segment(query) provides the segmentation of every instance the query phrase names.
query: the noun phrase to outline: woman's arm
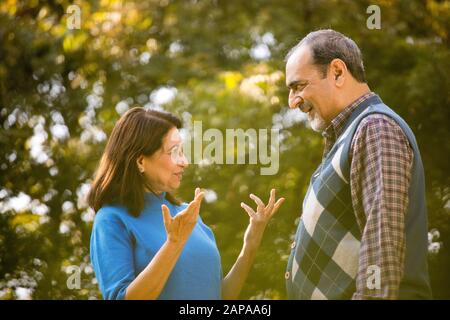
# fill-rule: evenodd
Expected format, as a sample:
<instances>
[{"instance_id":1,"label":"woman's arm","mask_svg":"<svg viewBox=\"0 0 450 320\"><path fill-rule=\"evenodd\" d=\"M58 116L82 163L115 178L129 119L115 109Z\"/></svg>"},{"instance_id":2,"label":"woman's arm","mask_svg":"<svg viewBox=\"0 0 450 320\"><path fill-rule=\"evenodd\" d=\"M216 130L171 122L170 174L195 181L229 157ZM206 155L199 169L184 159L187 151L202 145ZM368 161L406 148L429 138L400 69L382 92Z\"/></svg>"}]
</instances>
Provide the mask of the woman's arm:
<instances>
[{"instance_id":1,"label":"woman's arm","mask_svg":"<svg viewBox=\"0 0 450 320\"><path fill-rule=\"evenodd\" d=\"M261 228L254 226L250 223L247 228L244 238L244 243L240 253L235 263L222 282L222 299L229 300L237 299L241 291L252 265L261 241L265 226Z\"/></svg>"},{"instance_id":2,"label":"woman's arm","mask_svg":"<svg viewBox=\"0 0 450 320\"><path fill-rule=\"evenodd\" d=\"M166 283L168 278L172 271L178 259L184 244L171 242L172 241L167 240L147 266L134 280L127 288L125 298L127 300L154 300L159 296Z\"/></svg>"},{"instance_id":3,"label":"woman's arm","mask_svg":"<svg viewBox=\"0 0 450 320\"><path fill-rule=\"evenodd\" d=\"M164 205L162 207L164 222L167 234L167 240L147 266L129 285L126 290L125 299L130 300L150 300L158 298L168 279L178 259L185 244L197 222L200 206L204 193L197 188L195 194L195 199L191 202L187 208L172 218L170 215L168 207Z\"/></svg>"},{"instance_id":4,"label":"woman's arm","mask_svg":"<svg viewBox=\"0 0 450 320\"><path fill-rule=\"evenodd\" d=\"M222 298L226 300L230 300L238 298L252 265L263 236L266 227L268 222L284 201L284 198L280 198L275 204L275 190L272 189L268 205L266 207L264 204L258 197L252 194L249 196L257 203L257 210L256 212L250 207L243 203L240 206L246 210L250 217L250 222L246 230L244 237L244 241L242 249L235 263L227 275L222 282Z\"/></svg>"}]
</instances>

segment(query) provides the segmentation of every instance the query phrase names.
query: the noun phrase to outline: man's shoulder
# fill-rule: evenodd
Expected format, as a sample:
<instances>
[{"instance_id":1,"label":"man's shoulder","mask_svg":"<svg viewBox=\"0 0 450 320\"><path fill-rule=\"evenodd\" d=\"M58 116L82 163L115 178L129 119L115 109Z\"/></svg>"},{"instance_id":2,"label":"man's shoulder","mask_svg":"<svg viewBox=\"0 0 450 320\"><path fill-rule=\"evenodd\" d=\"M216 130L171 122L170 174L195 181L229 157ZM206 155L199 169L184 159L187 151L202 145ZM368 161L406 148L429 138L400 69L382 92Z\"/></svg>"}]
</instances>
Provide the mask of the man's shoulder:
<instances>
[{"instance_id":1,"label":"man's shoulder","mask_svg":"<svg viewBox=\"0 0 450 320\"><path fill-rule=\"evenodd\" d=\"M376 141L394 145L398 142L407 145L409 150L412 147L404 128L392 117L383 113L372 113L363 118L360 122L356 130L352 140L352 146L354 146L357 141L365 145L367 143Z\"/></svg>"},{"instance_id":2,"label":"man's shoulder","mask_svg":"<svg viewBox=\"0 0 450 320\"><path fill-rule=\"evenodd\" d=\"M390 116L386 114L382 113L371 113L362 119L359 124L355 136L359 133L370 131L374 131L380 133L384 131L391 131L400 133L405 134L402 128L399 123Z\"/></svg>"}]
</instances>

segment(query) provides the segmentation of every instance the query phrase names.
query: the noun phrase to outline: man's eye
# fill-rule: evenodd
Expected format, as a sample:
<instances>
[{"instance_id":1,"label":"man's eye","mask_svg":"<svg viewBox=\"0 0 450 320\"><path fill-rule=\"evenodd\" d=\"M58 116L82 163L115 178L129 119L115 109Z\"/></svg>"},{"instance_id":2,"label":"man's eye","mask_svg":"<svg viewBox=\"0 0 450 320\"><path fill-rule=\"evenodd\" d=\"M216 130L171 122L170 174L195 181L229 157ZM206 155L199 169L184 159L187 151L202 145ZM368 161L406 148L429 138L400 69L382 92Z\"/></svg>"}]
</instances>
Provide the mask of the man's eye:
<instances>
[{"instance_id":1,"label":"man's eye","mask_svg":"<svg viewBox=\"0 0 450 320\"><path fill-rule=\"evenodd\" d=\"M301 85L295 85L292 89L293 92L296 92L301 91L303 86Z\"/></svg>"}]
</instances>

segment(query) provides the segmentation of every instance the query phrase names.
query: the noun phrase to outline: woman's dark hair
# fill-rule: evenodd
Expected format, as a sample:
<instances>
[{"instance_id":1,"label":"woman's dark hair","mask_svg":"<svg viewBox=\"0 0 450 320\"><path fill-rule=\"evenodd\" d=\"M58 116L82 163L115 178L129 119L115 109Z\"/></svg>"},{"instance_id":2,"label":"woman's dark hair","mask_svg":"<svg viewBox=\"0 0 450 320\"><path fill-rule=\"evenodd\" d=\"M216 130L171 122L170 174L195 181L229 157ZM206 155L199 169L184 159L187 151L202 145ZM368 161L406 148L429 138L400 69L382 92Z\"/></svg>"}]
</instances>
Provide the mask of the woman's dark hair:
<instances>
[{"instance_id":1,"label":"woman's dark hair","mask_svg":"<svg viewBox=\"0 0 450 320\"><path fill-rule=\"evenodd\" d=\"M145 197L145 187L151 190L137 166L137 160L140 155L151 156L162 146L163 139L169 130L175 127L180 129L183 125L178 118L169 113L137 107L127 111L116 124L108 140L88 196L88 203L96 212L105 204L119 203L127 207L129 213L138 217L144 207ZM172 204L181 204L177 198L167 191L166 197Z\"/></svg>"}]
</instances>

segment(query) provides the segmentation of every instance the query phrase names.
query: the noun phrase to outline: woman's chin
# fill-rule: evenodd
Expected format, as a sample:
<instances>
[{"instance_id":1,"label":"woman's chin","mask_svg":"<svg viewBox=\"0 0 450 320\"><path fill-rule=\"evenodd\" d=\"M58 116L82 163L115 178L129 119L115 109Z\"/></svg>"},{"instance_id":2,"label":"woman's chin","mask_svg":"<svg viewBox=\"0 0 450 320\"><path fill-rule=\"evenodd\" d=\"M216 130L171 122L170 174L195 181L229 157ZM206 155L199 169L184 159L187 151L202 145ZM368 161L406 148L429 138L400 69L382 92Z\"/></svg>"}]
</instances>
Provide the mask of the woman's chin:
<instances>
[{"instance_id":1,"label":"woman's chin","mask_svg":"<svg viewBox=\"0 0 450 320\"><path fill-rule=\"evenodd\" d=\"M181 181L177 182L175 182L170 185L167 189L168 189L167 192L175 192L178 188L179 190L180 184L181 186Z\"/></svg>"}]
</instances>

